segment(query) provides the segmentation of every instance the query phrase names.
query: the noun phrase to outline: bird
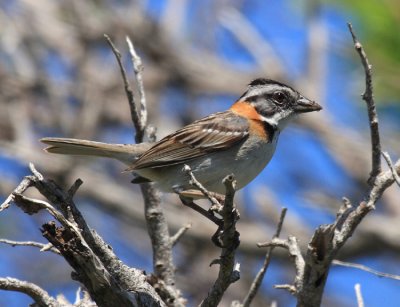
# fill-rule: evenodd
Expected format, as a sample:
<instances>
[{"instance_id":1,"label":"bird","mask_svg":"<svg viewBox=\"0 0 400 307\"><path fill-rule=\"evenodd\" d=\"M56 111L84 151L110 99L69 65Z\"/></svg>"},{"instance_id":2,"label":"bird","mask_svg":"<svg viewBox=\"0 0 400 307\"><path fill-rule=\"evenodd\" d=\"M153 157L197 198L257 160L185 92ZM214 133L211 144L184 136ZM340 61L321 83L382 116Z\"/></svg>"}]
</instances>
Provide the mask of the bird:
<instances>
[{"instance_id":1,"label":"bird","mask_svg":"<svg viewBox=\"0 0 400 307\"><path fill-rule=\"evenodd\" d=\"M135 177L132 183L154 182L160 190L187 196L199 194L198 188L193 186L188 174L183 170L185 166L189 166L196 179L209 191L220 194L225 194L225 187L222 182L227 175L233 174L236 181L236 190L241 189L249 183L267 166L274 154L280 133L294 117L302 113L319 111L323 108L317 103L307 98L290 86L275 80L264 78L257 78L249 83L246 90L232 105L228 110L212 114L189 124L154 143L126 144L111 144L78 139L47 137L39 140L49 146L43 150L47 152L56 154L107 157L119 160L128 166L126 171L134 173Z\"/></svg>"}]
</instances>

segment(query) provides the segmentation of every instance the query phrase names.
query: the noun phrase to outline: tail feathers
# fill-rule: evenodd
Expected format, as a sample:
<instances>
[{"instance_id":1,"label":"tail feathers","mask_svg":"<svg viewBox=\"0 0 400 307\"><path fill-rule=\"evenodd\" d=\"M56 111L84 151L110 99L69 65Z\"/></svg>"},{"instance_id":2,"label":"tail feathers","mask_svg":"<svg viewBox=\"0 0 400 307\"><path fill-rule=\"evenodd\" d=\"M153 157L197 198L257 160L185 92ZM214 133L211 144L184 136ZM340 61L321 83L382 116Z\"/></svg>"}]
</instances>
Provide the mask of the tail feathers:
<instances>
[{"instance_id":1,"label":"tail feathers","mask_svg":"<svg viewBox=\"0 0 400 307\"><path fill-rule=\"evenodd\" d=\"M92 141L67 138L49 138L42 138L40 141L50 146L44 149L47 152L56 154L73 155L93 156L100 157L107 157L116 159L128 165L132 163L142 154L152 146L148 143L130 145L132 144L110 144Z\"/></svg>"}]
</instances>

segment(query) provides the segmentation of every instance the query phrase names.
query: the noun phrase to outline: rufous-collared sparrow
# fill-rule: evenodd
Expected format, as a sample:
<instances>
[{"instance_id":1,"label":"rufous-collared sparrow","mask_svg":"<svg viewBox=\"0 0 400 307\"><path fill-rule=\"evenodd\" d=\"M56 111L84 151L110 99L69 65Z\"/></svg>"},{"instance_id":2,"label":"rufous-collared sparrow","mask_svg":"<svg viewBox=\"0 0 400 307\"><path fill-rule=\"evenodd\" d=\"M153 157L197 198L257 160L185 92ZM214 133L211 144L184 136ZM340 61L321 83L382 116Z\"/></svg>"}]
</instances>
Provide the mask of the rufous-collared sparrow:
<instances>
[{"instance_id":1,"label":"rufous-collared sparrow","mask_svg":"<svg viewBox=\"0 0 400 307\"><path fill-rule=\"evenodd\" d=\"M185 164L189 165L198 181L208 190L217 193L224 193L225 189L222 180L229 174L233 173L237 181L237 189L244 187L261 172L273 156L280 132L295 115L307 112L318 111L322 109L320 105L304 97L290 86L270 79L259 78L249 84L247 90L227 111L215 113L192 123L167 136L155 143L145 143L132 145L122 144L109 144L84 140L60 138L42 138L42 142L49 145L45 150L50 153L107 157L114 158L123 162L129 166L127 170L135 173L137 177L134 182L154 181L162 191L182 193L187 190L193 190L188 175L182 170Z\"/></svg>"}]
</instances>

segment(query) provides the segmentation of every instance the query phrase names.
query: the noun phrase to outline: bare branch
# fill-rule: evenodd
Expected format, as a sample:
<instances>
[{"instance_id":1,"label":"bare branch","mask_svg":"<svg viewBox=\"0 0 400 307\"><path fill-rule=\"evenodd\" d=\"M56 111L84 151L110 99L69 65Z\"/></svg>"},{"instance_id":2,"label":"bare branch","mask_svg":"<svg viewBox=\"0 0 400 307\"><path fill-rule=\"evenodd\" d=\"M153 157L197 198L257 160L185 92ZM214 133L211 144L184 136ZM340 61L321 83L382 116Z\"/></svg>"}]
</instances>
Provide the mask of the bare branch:
<instances>
[{"instance_id":1,"label":"bare branch","mask_svg":"<svg viewBox=\"0 0 400 307\"><path fill-rule=\"evenodd\" d=\"M15 195L20 194L21 194L26 191L29 187L33 185L32 178L32 176L26 176L21 182L14 190L6 199L1 205L0 208L0 212L8 208L10 205L15 199Z\"/></svg>"},{"instance_id":2,"label":"bare branch","mask_svg":"<svg viewBox=\"0 0 400 307\"><path fill-rule=\"evenodd\" d=\"M358 282L356 285L355 283L355 290L357 301L358 307L364 307L364 302L361 291L361 286Z\"/></svg>"},{"instance_id":3,"label":"bare branch","mask_svg":"<svg viewBox=\"0 0 400 307\"><path fill-rule=\"evenodd\" d=\"M80 179L77 179L67 192L70 199L72 199L78 190L79 188L83 183L84 182Z\"/></svg>"},{"instance_id":4,"label":"bare branch","mask_svg":"<svg viewBox=\"0 0 400 307\"><path fill-rule=\"evenodd\" d=\"M62 305L56 300L50 296L47 292L35 284L26 281L22 281L14 278L0 278L0 289L5 290L9 290L24 293L31 297L39 306L43 307L52 306L57 307Z\"/></svg>"},{"instance_id":5,"label":"bare branch","mask_svg":"<svg viewBox=\"0 0 400 307\"><path fill-rule=\"evenodd\" d=\"M50 251L56 254L60 255L60 253L58 249L57 249L50 243L45 244L33 241L16 241L5 239L0 239L0 243L2 243L10 245L14 247L17 246L30 246L40 248L40 251Z\"/></svg>"},{"instance_id":6,"label":"bare branch","mask_svg":"<svg viewBox=\"0 0 400 307\"><path fill-rule=\"evenodd\" d=\"M122 58L121 54L118 49L117 49L108 35L104 34L104 38L105 37L113 52L116 57L120 70L123 79L124 87L130 108L131 116L133 122L135 127L136 133L135 137L136 143L140 143L143 139L144 128L141 124L140 115L136 105L134 95L127 77L126 71L122 63Z\"/></svg>"},{"instance_id":7,"label":"bare branch","mask_svg":"<svg viewBox=\"0 0 400 307\"><path fill-rule=\"evenodd\" d=\"M367 56L361 44L358 40L353 30L352 25L348 22L348 27L353 39L354 46L361 59L362 64L364 68L365 74L366 89L362 96L363 100L366 102L368 109L368 114L370 127L371 137L372 161L372 169L368 181L371 186L376 177L381 171L381 147L378 120L373 94L372 75L372 67L369 63Z\"/></svg>"},{"instance_id":8,"label":"bare branch","mask_svg":"<svg viewBox=\"0 0 400 307\"><path fill-rule=\"evenodd\" d=\"M233 202L235 193L236 183L233 175L229 175L222 180L226 188L225 201L221 214L223 218L223 224L218 235L218 239L221 243L222 248L220 258L212 263L218 263L220 266L218 276L214 284L209 291L207 297L201 302L200 306L217 306L221 300L225 292L230 285L239 279L238 265L235 271L235 252L240 243L239 238L239 234L236 230L236 223L239 218L239 214Z\"/></svg>"},{"instance_id":9,"label":"bare branch","mask_svg":"<svg viewBox=\"0 0 400 307\"><path fill-rule=\"evenodd\" d=\"M391 171L393 175L393 177L398 186L400 187L400 177L395 169L391 159L388 153L382 151L382 155L385 159L389 168Z\"/></svg>"},{"instance_id":10,"label":"bare branch","mask_svg":"<svg viewBox=\"0 0 400 307\"><path fill-rule=\"evenodd\" d=\"M362 270L375 275L379 277L389 278L390 279L399 280L400 282L400 275L396 275L382 272L375 270L367 266L359 264L341 261L339 260L334 260L333 259L332 264L341 266L346 267L353 268L357 269Z\"/></svg>"},{"instance_id":11,"label":"bare branch","mask_svg":"<svg viewBox=\"0 0 400 307\"><path fill-rule=\"evenodd\" d=\"M289 236L287 240L284 240L276 238L270 242L266 243L258 244L259 247L267 246L268 247L279 247L287 249L289 251L289 255L294 263L296 271L296 275L294 281L294 289L296 289L296 293L298 292L304 279L305 261L302 255L298 242L297 238L293 236Z\"/></svg>"},{"instance_id":12,"label":"bare branch","mask_svg":"<svg viewBox=\"0 0 400 307\"><path fill-rule=\"evenodd\" d=\"M95 232L90 230L68 193L65 192L52 181L44 178L31 164L34 175L30 176L31 184L37 188L41 194L47 198L50 202L34 199L18 194L14 194L14 200L16 204L28 213L32 214L40 210L44 209L57 219L63 227L56 227L55 222L49 222L43 225L42 234L61 254L74 270L73 278L80 281L88 290L91 296L99 306L108 305L104 302L112 301L121 306L132 306L136 304L136 300L141 300L159 306L165 306L155 291L148 283L142 271L126 267L121 262L104 242L99 238Z\"/></svg>"},{"instance_id":13,"label":"bare branch","mask_svg":"<svg viewBox=\"0 0 400 307\"><path fill-rule=\"evenodd\" d=\"M185 302L181 297L181 293L175 286L175 270L172 258L172 243L169 235L168 226L161 205L160 198L158 192L151 183L146 183L141 185L141 189L144 200L145 217L150 238L152 243L153 253L153 266L156 277L160 279L159 286L163 295L163 299L178 306L182 306ZM146 101L142 77L142 72L143 68L140 59L137 55L129 38L127 40L133 63L135 75L139 90L141 105L141 110L138 111L135 101L134 94L131 88L124 68L121 59L121 54L116 48L108 36L104 35L112 50L116 57L123 80L126 93L131 113L131 118L136 130L135 141L139 143L143 142L147 119Z\"/></svg>"},{"instance_id":14,"label":"bare branch","mask_svg":"<svg viewBox=\"0 0 400 307\"><path fill-rule=\"evenodd\" d=\"M24 207L24 212L29 207L34 207L35 213L43 208L47 211L55 218L66 228L68 228L74 232L83 242L84 240L81 235L80 231L75 224L66 219L62 213L49 203L45 201L41 200L35 199L18 194L15 194L15 201L18 206L23 205Z\"/></svg>"},{"instance_id":15,"label":"bare branch","mask_svg":"<svg viewBox=\"0 0 400 307\"><path fill-rule=\"evenodd\" d=\"M208 197L207 198L211 203L213 207L220 209L221 207L221 205L219 201L196 179L189 165L184 165L183 171L187 173L190 177L190 184L194 185L196 187L202 192L204 196Z\"/></svg>"},{"instance_id":16,"label":"bare branch","mask_svg":"<svg viewBox=\"0 0 400 307\"><path fill-rule=\"evenodd\" d=\"M293 236L289 236L287 240L283 240L278 238L274 238L271 242L256 244L260 247L279 247L287 249L289 251L289 255L294 258L297 268L298 266L301 270L304 265L304 260L301 253L297 238Z\"/></svg>"},{"instance_id":17,"label":"bare branch","mask_svg":"<svg viewBox=\"0 0 400 307\"><path fill-rule=\"evenodd\" d=\"M295 295L297 292L297 290L295 286L287 284L284 284L280 285L274 285L275 290L276 289L279 289L286 290L293 295Z\"/></svg>"},{"instance_id":18,"label":"bare branch","mask_svg":"<svg viewBox=\"0 0 400 307\"><path fill-rule=\"evenodd\" d=\"M129 37L127 35L126 40L128 45L135 74L136 78L136 81L139 93L140 101L140 114L139 118L140 122L140 126L141 126L143 130L147 125L147 112L146 99L143 80L143 71L144 69L141 58L138 56L131 41Z\"/></svg>"},{"instance_id":19,"label":"bare branch","mask_svg":"<svg viewBox=\"0 0 400 307\"><path fill-rule=\"evenodd\" d=\"M180 239L192 226L192 225L193 224L189 223L179 229L173 236L170 237L172 246L174 246L178 243Z\"/></svg>"},{"instance_id":20,"label":"bare branch","mask_svg":"<svg viewBox=\"0 0 400 307\"><path fill-rule=\"evenodd\" d=\"M340 249L351 236L364 218L369 212L375 209L375 204L382 194L394 181L392 171L381 172L381 149L377 115L373 97L373 92L371 70L367 57L361 45L357 39L350 24L348 24L350 32L353 38L355 48L360 56L365 71L366 85L366 89L363 98L366 102L368 108L368 112L371 135L372 157L372 165L370 175L368 180L369 188L367 195L363 201L359 202L358 206L353 207L350 202L345 199L334 223L327 225L322 225L316 230L312 239L308 246L305 258L305 269L302 281L297 287L297 297L299 306L320 306L323 293L330 267L334 258ZM400 166L398 161L394 167L398 173Z\"/></svg>"},{"instance_id":21,"label":"bare branch","mask_svg":"<svg viewBox=\"0 0 400 307\"><path fill-rule=\"evenodd\" d=\"M262 268L260 269L251 285L250 289L248 293L243 301L242 305L245 307L250 306L250 305L258 291L270 263L271 258L274 247L272 246L268 248L264 261ZM281 213L275 234L274 234L272 239L278 238L280 235L284 220L287 210L287 208L283 208L281 212Z\"/></svg>"},{"instance_id":22,"label":"bare branch","mask_svg":"<svg viewBox=\"0 0 400 307\"><path fill-rule=\"evenodd\" d=\"M320 226L315 233L312 240L308 245L307 254L305 258L306 264L304 274L307 278L302 280L301 286L297 288L298 305L316 306L320 305L325 284L332 261L338 252L345 243L352 235L358 226L367 214L375 208L375 204L379 200L383 193L390 185L394 183L394 179L391 170L379 174L375 179L374 185L368 193L365 201L361 201L358 206L349 208L339 215L333 224ZM394 165L395 171L400 172L400 160Z\"/></svg>"},{"instance_id":23,"label":"bare branch","mask_svg":"<svg viewBox=\"0 0 400 307\"><path fill-rule=\"evenodd\" d=\"M172 257L172 244L168 229L168 225L160 203L160 196L158 192L152 184L146 183L141 185L142 194L144 199L145 207L145 216L148 232L152 243L153 255L153 267L155 276L160 279L159 285L165 292L165 297L162 299L172 302L177 306L184 306L184 301L181 297L181 293L175 286L175 269Z\"/></svg>"},{"instance_id":24,"label":"bare branch","mask_svg":"<svg viewBox=\"0 0 400 307\"><path fill-rule=\"evenodd\" d=\"M32 162L29 163L29 168L34 176L38 179L36 180L42 181L44 178L42 174L38 171L37 170Z\"/></svg>"}]
</instances>

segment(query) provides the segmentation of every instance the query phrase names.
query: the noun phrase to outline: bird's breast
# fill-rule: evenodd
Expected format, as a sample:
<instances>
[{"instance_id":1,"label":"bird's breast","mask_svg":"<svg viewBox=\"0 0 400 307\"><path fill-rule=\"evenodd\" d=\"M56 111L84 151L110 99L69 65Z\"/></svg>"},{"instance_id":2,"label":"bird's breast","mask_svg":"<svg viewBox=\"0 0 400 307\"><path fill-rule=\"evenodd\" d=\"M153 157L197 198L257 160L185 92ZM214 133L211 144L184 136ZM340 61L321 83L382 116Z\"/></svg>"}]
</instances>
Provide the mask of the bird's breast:
<instances>
[{"instance_id":1,"label":"bird's breast","mask_svg":"<svg viewBox=\"0 0 400 307\"><path fill-rule=\"evenodd\" d=\"M253 180L267 165L271 159L275 151L277 140L277 134L271 142L259 141L249 138L241 147L234 162L236 166L233 166L235 176L237 181L237 184L239 189L245 186Z\"/></svg>"}]
</instances>

